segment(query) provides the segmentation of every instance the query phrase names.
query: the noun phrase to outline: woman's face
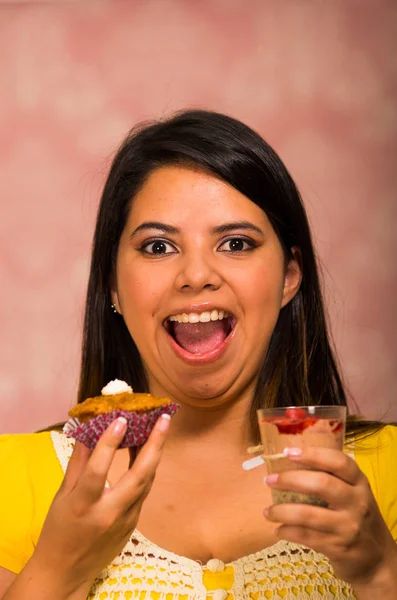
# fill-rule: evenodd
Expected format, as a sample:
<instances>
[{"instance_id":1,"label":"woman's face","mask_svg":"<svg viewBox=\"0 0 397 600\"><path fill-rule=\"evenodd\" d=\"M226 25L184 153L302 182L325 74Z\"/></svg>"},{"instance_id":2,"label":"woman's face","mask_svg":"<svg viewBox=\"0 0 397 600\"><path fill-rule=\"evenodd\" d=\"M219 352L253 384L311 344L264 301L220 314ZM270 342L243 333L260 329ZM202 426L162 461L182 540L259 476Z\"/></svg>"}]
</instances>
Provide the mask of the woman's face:
<instances>
[{"instance_id":1,"label":"woman's face","mask_svg":"<svg viewBox=\"0 0 397 600\"><path fill-rule=\"evenodd\" d=\"M112 299L121 314L140 353L145 367L151 392L191 405L213 407L228 403L254 386L281 308L293 297L299 287L301 276L297 261L292 261L286 268L281 245L264 212L245 196L226 183L202 171L170 165L153 172L135 198L119 246L116 271L112 284Z\"/></svg>"}]
</instances>

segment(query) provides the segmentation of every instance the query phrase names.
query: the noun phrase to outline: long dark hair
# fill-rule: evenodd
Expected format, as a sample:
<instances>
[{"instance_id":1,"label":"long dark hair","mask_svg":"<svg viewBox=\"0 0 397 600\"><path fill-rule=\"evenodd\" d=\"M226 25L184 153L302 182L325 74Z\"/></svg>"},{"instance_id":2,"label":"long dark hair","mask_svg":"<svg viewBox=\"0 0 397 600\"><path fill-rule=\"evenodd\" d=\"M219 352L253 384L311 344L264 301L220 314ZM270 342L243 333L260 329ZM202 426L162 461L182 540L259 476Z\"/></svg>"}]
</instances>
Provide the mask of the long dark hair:
<instances>
[{"instance_id":1,"label":"long dark hair","mask_svg":"<svg viewBox=\"0 0 397 600\"><path fill-rule=\"evenodd\" d=\"M119 242L135 195L155 169L168 165L179 165L203 169L231 185L260 207L266 214L283 248L286 265L292 258L291 247L300 247L303 277L299 292L281 311L260 372L252 403L252 426L256 428L256 409L264 406L319 405L347 405L346 396L329 338L314 251L307 217L298 189L278 155L255 131L237 120L219 113L200 110L185 110L165 120L141 124L130 132L115 156L101 198L93 243L91 267L87 295L78 401L97 395L107 382L116 378L127 381L137 392L148 392L148 386L139 352L121 316L112 312L109 285L116 261Z\"/></svg>"}]
</instances>

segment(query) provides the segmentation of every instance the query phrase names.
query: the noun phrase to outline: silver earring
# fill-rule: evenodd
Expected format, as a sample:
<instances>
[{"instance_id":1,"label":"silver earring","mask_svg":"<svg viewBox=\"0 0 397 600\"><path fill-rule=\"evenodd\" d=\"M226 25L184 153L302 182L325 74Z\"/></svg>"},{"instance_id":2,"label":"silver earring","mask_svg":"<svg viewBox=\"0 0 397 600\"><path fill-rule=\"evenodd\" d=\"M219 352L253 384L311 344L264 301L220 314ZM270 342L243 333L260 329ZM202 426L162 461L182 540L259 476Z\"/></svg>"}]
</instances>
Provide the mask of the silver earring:
<instances>
[{"instance_id":1,"label":"silver earring","mask_svg":"<svg viewBox=\"0 0 397 600\"><path fill-rule=\"evenodd\" d=\"M116 308L115 304L111 304L111 308L115 314L118 314L118 312Z\"/></svg>"}]
</instances>

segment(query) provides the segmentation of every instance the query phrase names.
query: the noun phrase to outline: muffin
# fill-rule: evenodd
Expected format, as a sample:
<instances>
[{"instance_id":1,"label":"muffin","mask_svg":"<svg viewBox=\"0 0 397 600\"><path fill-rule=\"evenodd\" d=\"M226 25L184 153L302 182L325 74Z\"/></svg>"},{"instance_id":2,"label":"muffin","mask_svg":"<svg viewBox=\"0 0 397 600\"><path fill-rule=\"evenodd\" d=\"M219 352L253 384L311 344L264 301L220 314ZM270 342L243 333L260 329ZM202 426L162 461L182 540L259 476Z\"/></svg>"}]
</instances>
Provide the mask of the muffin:
<instances>
[{"instance_id":1,"label":"muffin","mask_svg":"<svg viewBox=\"0 0 397 600\"><path fill-rule=\"evenodd\" d=\"M64 426L63 431L67 436L74 438L93 450L101 436L110 424L119 417L124 417L127 421L127 430L119 448L137 448L142 446L147 440L158 418L165 413L171 416L175 413L179 406L168 399L142 393L134 393L131 387L123 381L113 380L102 389L100 396L89 398L73 407L68 413L71 418Z\"/></svg>"}]
</instances>

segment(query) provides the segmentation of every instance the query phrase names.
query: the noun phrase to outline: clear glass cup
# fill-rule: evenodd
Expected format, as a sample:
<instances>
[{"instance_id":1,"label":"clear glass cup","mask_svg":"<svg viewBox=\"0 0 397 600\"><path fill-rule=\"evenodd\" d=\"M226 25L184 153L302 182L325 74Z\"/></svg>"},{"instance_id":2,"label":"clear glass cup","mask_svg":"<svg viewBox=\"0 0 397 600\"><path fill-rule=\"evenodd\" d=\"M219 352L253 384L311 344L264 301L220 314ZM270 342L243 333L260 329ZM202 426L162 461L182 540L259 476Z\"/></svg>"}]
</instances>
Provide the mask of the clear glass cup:
<instances>
[{"instance_id":1,"label":"clear glass cup","mask_svg":"<svg viewBox=\"0 0 397 600\"><path fill-rule=\"evenodd\" d=\"M342 450L344 445L346 417L346 406L304 406L302 407L282 407L261 409L257 411L262 447L262 456L267 464L268 473L278 473L293 469L308 469L309 467L295 462L284 456L283 452L286 447L294 447L303 448L309 446L317 446L326 448ZM273 503L302 503L323 506L327 506L326 502L317 496L313 495L308 495L286 490L276 490L272 488Z\"/></svg>"}]
</instances>

